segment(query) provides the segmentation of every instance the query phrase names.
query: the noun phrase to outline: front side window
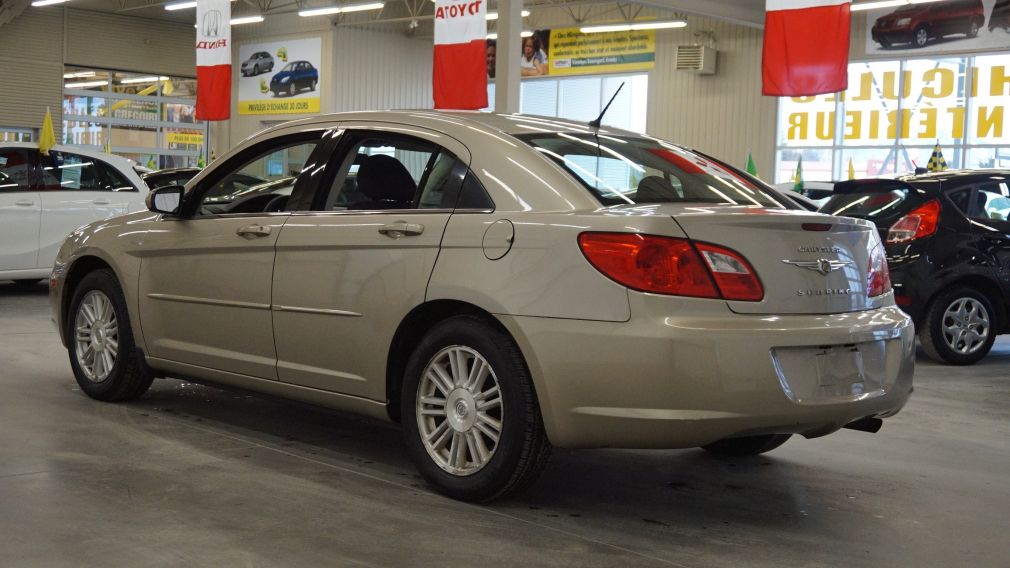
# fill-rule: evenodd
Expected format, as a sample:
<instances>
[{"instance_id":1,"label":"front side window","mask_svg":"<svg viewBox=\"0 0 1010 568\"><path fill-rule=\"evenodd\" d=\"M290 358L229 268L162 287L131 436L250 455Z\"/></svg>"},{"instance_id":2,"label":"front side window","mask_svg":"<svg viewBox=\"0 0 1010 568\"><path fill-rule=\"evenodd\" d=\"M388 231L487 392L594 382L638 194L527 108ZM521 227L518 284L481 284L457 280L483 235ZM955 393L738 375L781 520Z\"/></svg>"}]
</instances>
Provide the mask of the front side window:
<instances>
[{"instance_id":1,"label":"front side window","mask_svg":"<svg viewBox=\"0 0 1010 568\"><path fill-rule=\"evenodd\" d=\"M605 205L671 203L712 203L782 208L782 204L751 180L712 160L672 145L646 138L619 136L595 136L591 134L545 133L518 136L537 151L565 169Z\"/></svg>"},{"instance_id":2,"label":"front side window","mask_svg":"<svg viewBox=\"0 0 1010 568\"><path fill-rule=\"evenodd\" d=\"M43 191L131 191L136 190L125 178L110 166L95 158L67 152L50 151L49 155L40 155L42 187Z\"/></svg>"},{"instance_id":3,"label":"front side window","mask_svg":"<svg viewBox=\"0 0 1010 568\"><path fill-rule=\"evenodd\" d=\"M271 212L282 211L292 193L297 179L303 172L309 159L321 140L317 135L313 135L313 139L279 140L265 148L245 155L236 156L231 163L224 164L207 179L210 187L196 189L201 192L197 214L206 215Z\"/></svg>"},{"instance_id":4,"label":"front side window","mask_svg":"<svg viewBox=\"0 0 1010 568\"><path fill-rule=\"evenodd\" d=\"M31 172L32 168L30 154L23 149L0 149L0 193L5 193L32 190L31 183Z\"/></svg>"}]
</instances>

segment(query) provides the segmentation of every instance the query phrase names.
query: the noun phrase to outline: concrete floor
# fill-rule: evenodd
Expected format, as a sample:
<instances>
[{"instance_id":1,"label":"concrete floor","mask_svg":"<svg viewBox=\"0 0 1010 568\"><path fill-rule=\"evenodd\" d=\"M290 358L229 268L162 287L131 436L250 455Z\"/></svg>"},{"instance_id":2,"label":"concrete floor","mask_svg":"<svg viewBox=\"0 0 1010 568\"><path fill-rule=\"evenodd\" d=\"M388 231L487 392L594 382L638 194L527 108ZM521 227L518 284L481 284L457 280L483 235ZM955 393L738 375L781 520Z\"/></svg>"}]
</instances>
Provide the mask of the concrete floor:
<instances>
[{"instance_id":1,"label":"concrete floor","mask_svg":"<svg viewBox=\"0 0 1010 568\"><path fill-rule=\"evenodd\" d=\"M993 354L974 368L940 367L920 357L913 400L876 435L846 430L818 440L795 439L769 455L751 460L714 459L701 451L558 451L543 478L530 492L483 507L458 503L432 493L418 478L404 454L398 428L366 419L169 380L160 381L138 402L116 405L93 402L79 391L49 319L45 287L25 292L0 284L0 566L436 566L854 566L1010 566L1010 338L999 341Z\"/></svg>"}]
</instances>

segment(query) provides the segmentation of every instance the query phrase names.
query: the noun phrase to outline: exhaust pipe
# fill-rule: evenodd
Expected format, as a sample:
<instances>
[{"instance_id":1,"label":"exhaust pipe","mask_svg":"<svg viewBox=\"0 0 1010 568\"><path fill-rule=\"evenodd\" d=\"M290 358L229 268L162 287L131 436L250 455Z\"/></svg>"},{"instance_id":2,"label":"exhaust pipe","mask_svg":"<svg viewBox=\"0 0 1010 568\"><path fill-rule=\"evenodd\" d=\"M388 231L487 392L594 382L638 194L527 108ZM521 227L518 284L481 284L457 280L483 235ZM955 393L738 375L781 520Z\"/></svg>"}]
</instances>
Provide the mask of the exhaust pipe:
<instances>
[{"instance_id":1,"label":"exhaust pipe","mask_svg":"<svg viewBox=\"0 0 1010 568\"><path fill-rule=\"evenodd\" d=\"M865 417L849 423L844 426L843 428L872 433L876 433L881 429L883 421L881 419L873 417Z\"/></svg>"}]
</instances>

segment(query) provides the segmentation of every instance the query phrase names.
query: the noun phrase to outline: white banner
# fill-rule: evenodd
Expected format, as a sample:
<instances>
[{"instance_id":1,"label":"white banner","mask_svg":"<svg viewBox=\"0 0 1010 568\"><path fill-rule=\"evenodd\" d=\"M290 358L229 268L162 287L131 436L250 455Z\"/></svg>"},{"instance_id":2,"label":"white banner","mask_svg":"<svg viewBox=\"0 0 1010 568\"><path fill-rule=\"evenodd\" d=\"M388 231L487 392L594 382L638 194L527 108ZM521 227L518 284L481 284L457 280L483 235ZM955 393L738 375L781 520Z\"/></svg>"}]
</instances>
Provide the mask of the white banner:
<instances>
[{"instance_id":1,"label":"white banner","mask_svg":"<svg viewBox=\"0 0 1010 568\"><path fill-rule=\"evenodd\" d=\"M486 0L436 0L434 30L434 45L457 44L463 44L478 40L484 40L487 34L486 15Z\"/></svg>"},{"instance_id":2,"label":"white banner","mask_svg":"<svg viewBox=\"0 0 1010 568\"><path fill-rule=\"evenodd\" d=\"M198 0L197 7L197 39L196 44L197 54L196 65L201 66L231 65L230 0Z\"/></svg>"}]
</instances>

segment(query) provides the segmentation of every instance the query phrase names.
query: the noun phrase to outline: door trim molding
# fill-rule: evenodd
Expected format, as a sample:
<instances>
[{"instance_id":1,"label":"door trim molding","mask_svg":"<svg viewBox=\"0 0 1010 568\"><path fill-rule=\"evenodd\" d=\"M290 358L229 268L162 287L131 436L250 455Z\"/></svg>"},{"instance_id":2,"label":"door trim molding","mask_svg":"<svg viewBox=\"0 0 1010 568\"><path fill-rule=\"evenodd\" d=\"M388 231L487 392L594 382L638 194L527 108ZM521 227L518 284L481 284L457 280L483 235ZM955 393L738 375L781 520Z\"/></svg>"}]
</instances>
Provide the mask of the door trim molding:
<instances>
[{"instance_id":1,"label":"door trim molding","mask_svg":"<svg viewBox=\"0 0 1010 568\"><path fill-rule=\"evenodd\" d=\"M273 305L272 308L275 311L318 314L325 315L331 315L349 317L362 317L361 313L349 311L332 309L321 309L300 307L279 305Z\"/></svg>"},{"instance_id":2,"label":"door trim molding","mask_svg":"<svg viewBox=\"0 0 1010 568\"><path fill-rule=\"evenodd\" d=\"M147 297L151 299L174 302L201 304L263 310L268 310L272 307L268 304L220 300L169 294L153 293L148 293Z\"/></svg>"}]
</instances>

